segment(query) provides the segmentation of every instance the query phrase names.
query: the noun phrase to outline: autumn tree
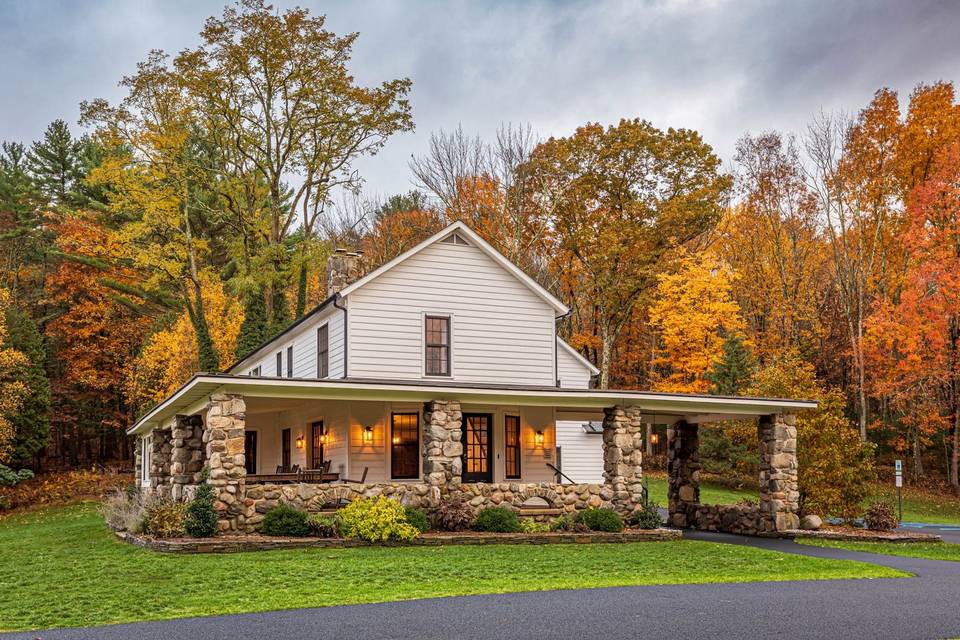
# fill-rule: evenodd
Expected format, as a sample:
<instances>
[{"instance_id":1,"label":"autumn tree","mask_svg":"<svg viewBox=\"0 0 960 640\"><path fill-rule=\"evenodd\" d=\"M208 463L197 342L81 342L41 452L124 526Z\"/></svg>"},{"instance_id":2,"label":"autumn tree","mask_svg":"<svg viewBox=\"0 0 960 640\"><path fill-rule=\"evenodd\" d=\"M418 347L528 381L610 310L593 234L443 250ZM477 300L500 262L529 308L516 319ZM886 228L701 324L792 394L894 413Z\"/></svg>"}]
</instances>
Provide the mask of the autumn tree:
<instances>
[{"instance_id":1,"label":"autumn tree","mask_svg":"<svg viewBox=\"0 0 960 640\"><path fill-rule=\"evenodd\" d=\"M593 299L599 347L600 388L609 386L614 345L642 296L653 288L671 253L712 227L718 222L732 180L720 172L720 161L696 132L684 129L659 130L644 120L626 120L606 128L598 124L584 125L568 138L551 138L537 147L526 170L531 177L539 206L550 212L556 247L554 266L561 276L574 273L584 293Z\"/></svg>"},{"instance_id":2,"label":"autumn tree","mask_svg":"<svg viewBox=\"0 0 960 640\"><path fill-rule=\"evenodd\" d=\"M706 393L710 384L708 375L721 360L724 353L725 336L743 328L738 306L731 297L731 281L735 278L729 268L708 256L687 256L681 261L677 272L659 276L653 303L649 309L651 325L657 330L662 349L658 359L658 374L653 381L655 389L673 392Z\"/></svg>"},{"instance_id":3,"label":"autumn tree","mask_svg":"<svg viewBox=\"0 0 960 640\"><path fill-rule=\"evenodd\" d=\"M231 212L241 219L243 227L252 231L245 275L260 275L268 290L267 310L275 325L284 319L273 307L283 305L283 291L289 280L290 257L284 243L300 220L303 243L311 242L333 188L358 188L361 176L352 168L356 158L377 153L392 134L413 129L407 97L411 84L408 79L388 80L373 88L357 84L347 68L357 33L339 36L325 28L325 16L311 16L308 10L296 8L280 13L261 0L242 0L237 7L226 7L221 17L210 17L201 33L202 46L181 52L174 60L172 69L185 91L196 99L196 119L210 135L222 161L222 172L231 188L223 193ZM308 266L302 258L297 265L302 270Z\"/></svg>"}]
</instances>

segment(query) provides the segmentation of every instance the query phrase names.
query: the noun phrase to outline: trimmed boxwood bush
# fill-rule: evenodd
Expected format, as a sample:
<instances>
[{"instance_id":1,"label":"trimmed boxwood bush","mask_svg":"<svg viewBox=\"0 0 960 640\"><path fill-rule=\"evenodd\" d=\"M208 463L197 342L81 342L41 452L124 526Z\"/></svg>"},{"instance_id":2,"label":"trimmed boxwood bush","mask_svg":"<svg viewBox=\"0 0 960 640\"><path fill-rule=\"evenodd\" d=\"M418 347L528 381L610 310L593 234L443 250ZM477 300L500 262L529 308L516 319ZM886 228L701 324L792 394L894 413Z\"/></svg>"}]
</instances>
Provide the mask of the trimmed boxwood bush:
<instances>
[{"instance_id":1,"label":"trimmed boxwood bush","mask_svg":"<svg viewBox=\"0 0 960 640\"><path fill-rule=\"evenodd\" d=\"M184 525L187 535L194 537L213 537L218 531L218 515L214 505L214 497L213 486L203 483L198 486L193 499L187 507Z\"/></svg>"},{"instance_id":2,"label":"trimmed boxwood bush","mask_svg":"<svg viewBox=\"0 0 960 640\"><path fill-rule=\"evenodd\" d=\"M430 522L426 514L421 510L417 508L409 506L405 508L405 515L408 523L422 533L427 532L430 528Z\"/></svg>"},{"instance_id":3,"label":"trimmed boxwood bush","mask_svg":"<svg viewBox=\"0 0 960 640\"><path fill-rule=\"evenodd\" d=\"M262 525L263 534L275 536L306 537L309 533L307 513L286 504L280 504L266 513Z\"/></svg>"},{"instance_id":4,"label":"trimmed boxwood bush","mask_svg":"<svg viewBox=\"0 0 960 640\"><path fill-rule=\"evenodd\" d=\"M605 508L589 508L580 512L577 516L576 521L587 526L591 531L614 532L621 532L623 529L623 523L621 518L613 509Z\"/></svg>"},{"instance_id":5,"label":"trimmed boxwood bush","mask_svg":"<svg viewBox=\"0 0 960 640\"><path fill-rule=\"evenodd\" d=\"M389 540L411 540L417 537L420 531L408 522L404 508L399 502L382 496L370 498L362 498L355 500L338 512L342 531L346 537L357 538L373 542L381 542Z\"/></svg>"},{"instance_id":6,"label":"trimmed boxwood bush","mask_svg":"<svg viewBox=\"0 0 960 640\"><path fill-rule=\"evenodd\" d=\"M514 533L522 531L519 520L516 512L506 507L488 507L483 509L478 513L474 524L474 528L480 531L507 533Z\"/></svg>"}]
</instances>

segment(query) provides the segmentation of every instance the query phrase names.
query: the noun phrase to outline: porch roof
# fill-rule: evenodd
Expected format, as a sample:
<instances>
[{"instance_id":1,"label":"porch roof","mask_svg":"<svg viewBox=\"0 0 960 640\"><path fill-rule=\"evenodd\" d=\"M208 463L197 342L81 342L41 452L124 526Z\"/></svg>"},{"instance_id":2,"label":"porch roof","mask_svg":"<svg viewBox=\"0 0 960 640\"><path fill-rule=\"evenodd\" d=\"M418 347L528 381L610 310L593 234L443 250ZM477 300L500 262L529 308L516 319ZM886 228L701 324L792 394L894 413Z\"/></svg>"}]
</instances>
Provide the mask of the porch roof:
<instances>
[{"instance_id":1,"label":"porch roof","mask_svg":"<svg viewBox=\"0 0 960 640\"><path fill-rule=\"evenodd\" d=\"M633 405L650 414L650 422L673 417L693 422L711 422L745 418L774 413L788 413L816 407L816 401L775 398L711 396L644 391L580 389L519 385L466 383L461 382L426 380L422 381L354 378L336 379L280 378L198 373L164 401L154 407L127 430L128 434L145 432L179 414L196 412L212 393L221 392L261 398L326 399L365 401L422 402L433 400L455 399L465 403L537 406L550 406L569 412L598 412L604 408L615 405Z\"/></svg>"}]
</instances>

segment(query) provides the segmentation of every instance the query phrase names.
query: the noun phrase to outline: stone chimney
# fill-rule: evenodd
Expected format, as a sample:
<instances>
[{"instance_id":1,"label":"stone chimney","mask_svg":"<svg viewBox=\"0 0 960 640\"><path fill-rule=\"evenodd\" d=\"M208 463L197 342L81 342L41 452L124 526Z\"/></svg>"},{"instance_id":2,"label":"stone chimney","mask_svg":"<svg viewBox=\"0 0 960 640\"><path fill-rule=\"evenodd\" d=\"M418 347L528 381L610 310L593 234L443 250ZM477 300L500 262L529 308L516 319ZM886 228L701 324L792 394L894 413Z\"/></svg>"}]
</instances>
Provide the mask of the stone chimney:
<instances>
[{"instance_id":1,"label":"stone chimney","mask_svg":"<svg viewBox=\"0 0 960 640\"><path fill-rule=\"evenodd\" d=\"M328 258L327 267L327 296L331 296L345 288L360 278L364 275L363 252L355 252L340 248L337 248L333 254Z\"/></svg>"}]
</instances>

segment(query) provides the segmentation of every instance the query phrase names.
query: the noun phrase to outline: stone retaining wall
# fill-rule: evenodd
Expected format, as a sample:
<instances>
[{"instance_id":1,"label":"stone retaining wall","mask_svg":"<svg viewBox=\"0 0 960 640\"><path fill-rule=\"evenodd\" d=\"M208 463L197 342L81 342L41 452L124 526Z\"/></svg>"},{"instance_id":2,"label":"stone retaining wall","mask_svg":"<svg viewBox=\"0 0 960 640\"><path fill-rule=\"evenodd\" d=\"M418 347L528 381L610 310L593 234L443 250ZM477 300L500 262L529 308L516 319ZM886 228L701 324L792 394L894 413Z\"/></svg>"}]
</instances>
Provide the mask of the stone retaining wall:
<instances>
[{"instance_id":1,"label":"stone retaining wall","mask_svg":"<svg viewBox=\"0 0 960 640\"><path fill-rule=\"evenodd\" d=\"M242 512L235 530L251 532L259 530L265 514L280 504L286 504L313 513L343 506L357 498L383 495L398 500L402 505L417 507L429 512L439 504L442 494L439 487L426 483L395 483L369 484L343 483L329 484L258 484L246 486ZM545 521L566 513L571 513L590 507L612 507L612 490L604 485L591 484L562 485L550 483L466 483L457 488L467 503L476 511L492 506L508 506L539 521ZM524 505L529 501L536 503Z\"/></svg>"}]
</instances>

